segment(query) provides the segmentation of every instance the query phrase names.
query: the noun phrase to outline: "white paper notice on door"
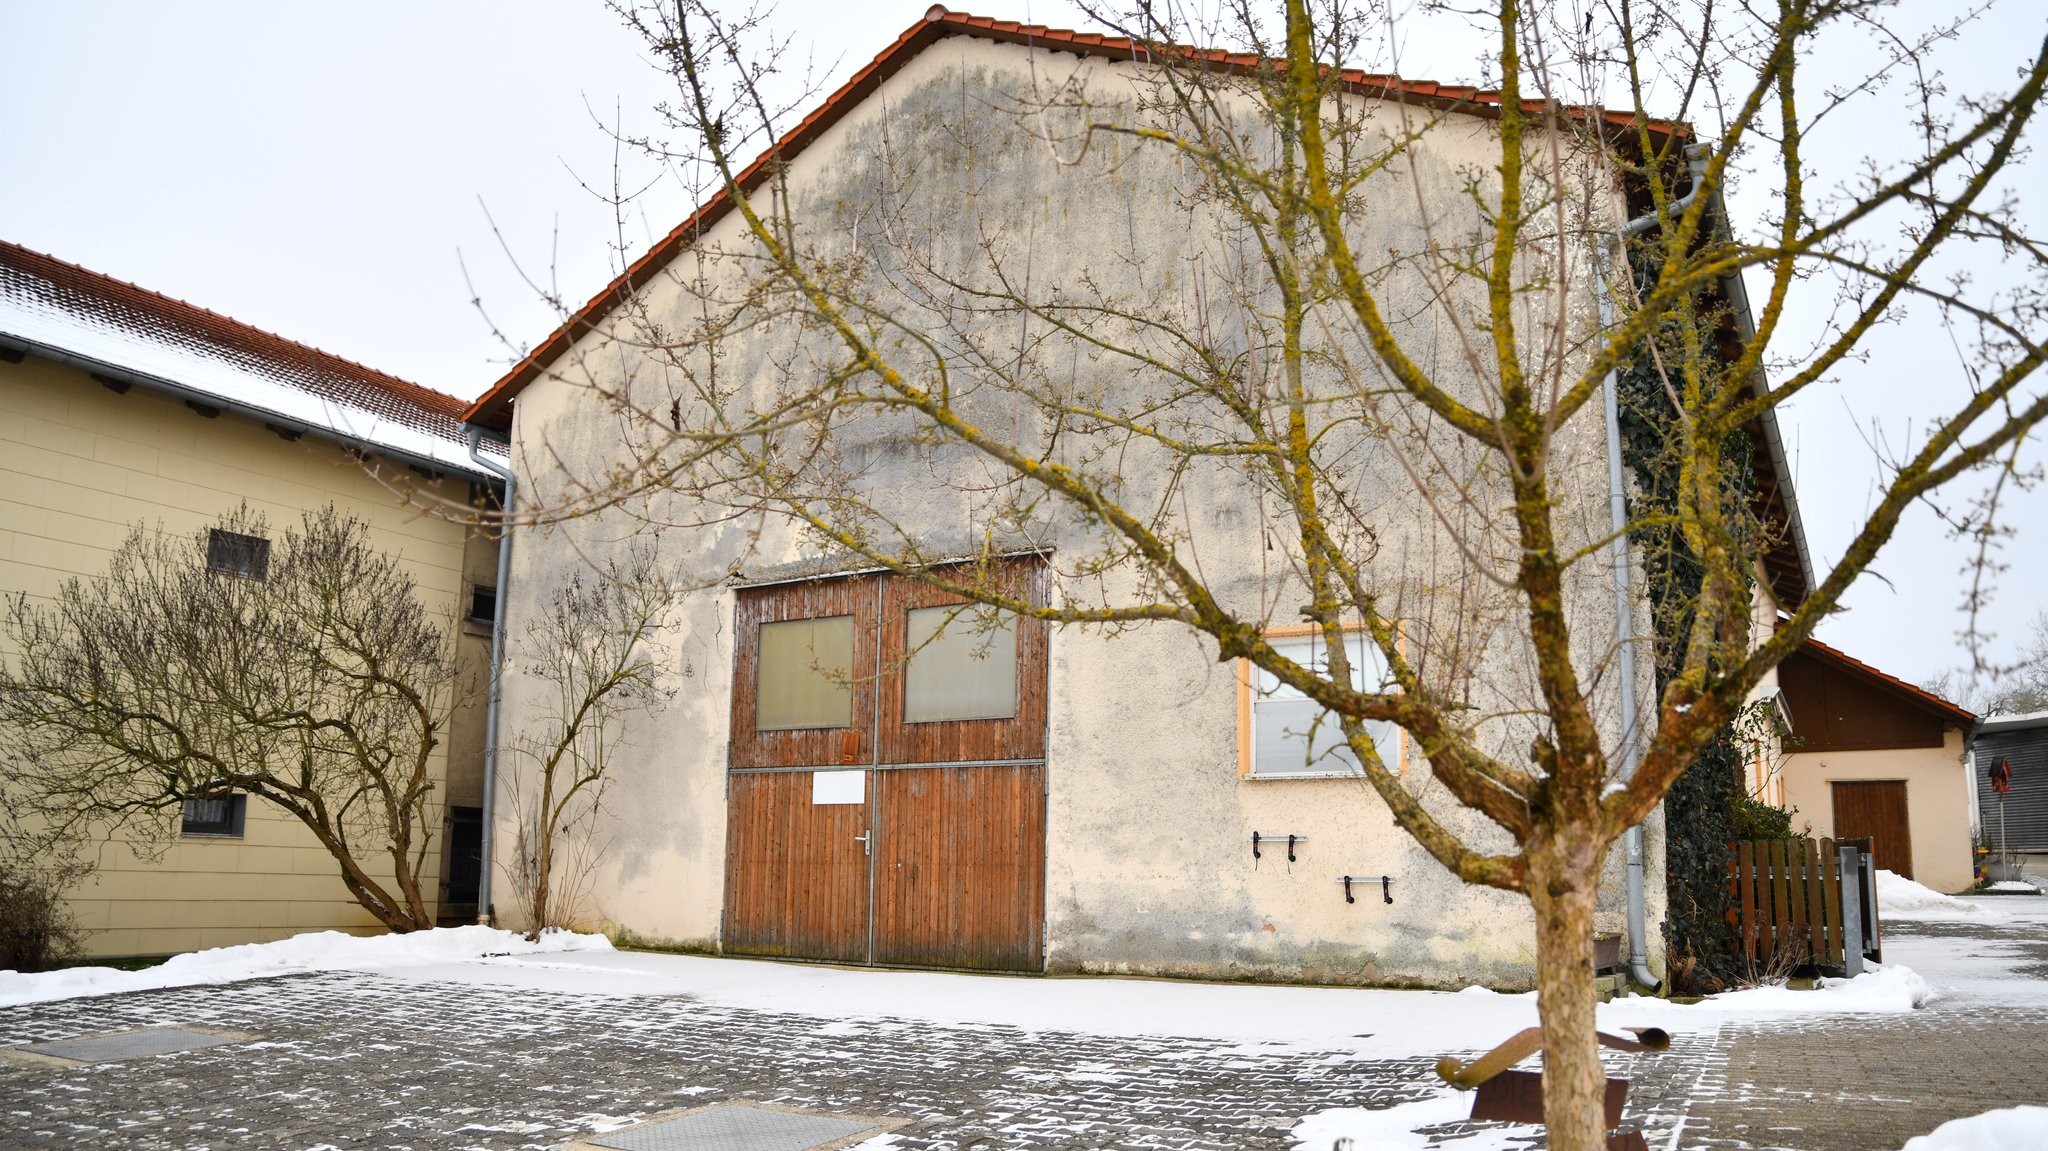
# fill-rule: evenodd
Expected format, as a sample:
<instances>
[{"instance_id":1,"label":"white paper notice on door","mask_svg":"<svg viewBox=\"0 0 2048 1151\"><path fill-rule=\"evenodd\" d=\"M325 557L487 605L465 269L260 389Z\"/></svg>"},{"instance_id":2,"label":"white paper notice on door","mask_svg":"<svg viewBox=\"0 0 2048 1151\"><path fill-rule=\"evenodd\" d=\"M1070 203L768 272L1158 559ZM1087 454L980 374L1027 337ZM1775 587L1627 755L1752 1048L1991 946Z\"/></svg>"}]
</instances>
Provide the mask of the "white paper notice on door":
<instances>
[{"instance_id":1,"label":"white paper notice on door","mask_svg":"<svg viewBox=\"0 0 2048 1151\"><path fill-rule=\"evenodd\" d=\"M863 770L814 771L813 776L812 800L814 805L847 804L859 804L865 802L865 783L867 772Z\"/></svg>"}]
</instances>

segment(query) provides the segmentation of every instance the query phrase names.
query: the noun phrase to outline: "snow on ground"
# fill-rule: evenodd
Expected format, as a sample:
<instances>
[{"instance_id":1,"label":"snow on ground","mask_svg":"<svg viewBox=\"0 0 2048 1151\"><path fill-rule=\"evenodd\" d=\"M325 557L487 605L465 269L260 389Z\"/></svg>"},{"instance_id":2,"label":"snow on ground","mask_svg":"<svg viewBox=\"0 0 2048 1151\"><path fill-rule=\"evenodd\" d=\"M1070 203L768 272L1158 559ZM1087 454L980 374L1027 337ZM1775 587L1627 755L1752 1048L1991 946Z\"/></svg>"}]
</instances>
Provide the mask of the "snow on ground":
<instances>
[{"instance_id":1,"label":"snow on ground","mask_svg":"<svg viewBox=\"0 0 2048 1151\"><path fill-rule=\"evenodd\" d=\"M0 971L0 1005L329 970L371 971L386 979L604 996L680 995L723 1006L816 1018L830 1035L886 1033L913 1021L967 1028L996 1026L1114 1036L1178 1036L1213 1041L1215 1048L1191 1050L1188 1059L1243 1053L1296 1053L1328 1063L1479 1053L1537 1022L1535 994L1504 994L1474 987L1458 993L1107 978L1037 978L855 968L614 950L602 936L549 933L533 944L512 933L475 926L363 939L326 931L277 942L193 953L137 973L86 967L31 976ZM1676 1033L1712 1032L1729 1019L1836 1013L1909 1011L1929 997L1927 980L1894 962L1852 979L1824 980L1820 989L1750 988L1687 1005L1633 995L1599 1007L1601 1028L1658 1027ZM1347 1137L1359 1151L1393 1151L1430 1145L1417 1131L1467 1118L1471 1099L1432 1080L1415 1084L1428 1097L1382 1110L1333 1109L1306 1116L1292 1131L1297 1147L1320 1151ZM1535 1129L1510 1125L1438 1143L1448 1151L1499 1151ZM2015 897L2023 921L2048 910L2048 901ZM1949 1151L1949 1144L1932 1144L1912 1151Z\"/></svg>"},{"instance_id":2,"label":"snow on ground","mask_svg":"<svg viewBox=\"0 0 2048 1151\"><path fill-rule=\"evenodd\" d=\"M1617 1009L1631 1004L1677 1011L1736 1012L1786 1012L1808 1014L1904 1013L1916 1009L1935 997L1926 980L1914 970L1896 963L1881 965L1871 963L1863 973L1851 978L1820 978L1817 989L1795 990L1783 985L1767 985L1716 994L1694 1004L1676 1005L1640 996L1623 997L1610 1004Z\"/></svg>"},{"instance_id":3,"label":"snow on ground","mask_svg":"<svg viewBox=\"0 0 2048 1151\"><path fill-rule=\"evenodd\" d=\"M2048 934L2048 898L2019 894L1959 900L2001 912L1997 919L1974 916L1932 920L1927 929L1917 929L1904 921L1883 929L1882 945L1885 958L1892 963L1906 965L1920 973L1943 1003L1992 1003L2048 1009L2048 980L2015 976L2039 961L2032 952ZM1972 924L1982 927L1980 932L1967 931ZM1958 930L1965 932L1966 939L1957 939Z\"/></svg>"},{"instance_id":4,"label":"snow on ground","mask_svg":"<svg viewBox=\"0 0 2048 1151\"><path fill-rule=\"evenodd\" d=\"M2037 1151L2048 1146L2048 1106L2019 1106L1950 1121L1939 1126L1931 1133L1913 1138L1904 1145L1901 1151Z\"/></svg>"},{"instance_id":5,"label":"snow on ground","mask_svg":"<svg viewBox=\"0 0 2048 1151\"><path fill-rule=\"evenodd\" d=\"M890 1028L896 1020L1124 1036L1160 1035L1212 1039L1234 1050L1300 1050L1342 1059L1411 1057L1486 1050L1537 1020L1534 994L1504 995L1473 989L1460 993L1102 978L1035 978L853 968L613 950L603 937L554 932L531 944L513 934L475 926L361 939L327 931L272 943L198 952L137 973L87 967L32 976L0 972L0 1005L324 970L363 970L410 982L446 982L592 995L685 995L724 1006L817 1017L845 1035ZM1601 1006L1604 1028L1660 1027L1677 1032L1709 1031L1731 1016L1910 1010L1926 990L1910 970L1894 965L1852 980L1836 980L1820 991L1761 989L1683 1005L1637 996Z\"/></svg>"},{"instance_id":6,"label":"snow on ground","mask_svg":"<svg viewBox=\"0 0 2048 1151\"><path fill-rule=\"evenodd\" d=\"M212 949L176 956L158 966L134 972L102 967L80 967L36 974L0 971L0 1006L171 987L224 983L255 978L328 970L372 970L478 960L494 957L613 950L608 938L550 930L533 943L514 933L474 925L405 934L359 937L333 931L306 933L280 941Z\"/></svg>"},{"instance_id":7,"label":"snow on ground","mask_svg":"<svg viewBox=\"0 0 2048 1151\"><path fill-rule=\"evenodd\" d=\"M2015 880L2009 880L1991 884L1986 890L1993 892L2011 892L2029 894L2040 894L2040 889L2033 883L2023 882Z\"/></svg>"},{"instance_id":8,"label":"snow on ground","mask_svg":"<svg viewBox=\"0 0 2048 1151\"><path fill-rule=\"evenodd\" d=\"M1921 920L1966 919L1993 920L2006 918L2005 914L1984 905L1945 895L1884 869L1875 871L1876 889L1880 920Z\"/></svg>"},{"instance_id":9,"label":"snow on ground","mask_svg":"<svg viewBox=\"0 0 2048 1151\"><path fill-rule=\"evenodd\" d=\"M1472 1108L1471 1095L1433 1083L1438 1090L1428 1098L1379 1110L1351 1108L1328 1109L1307 1116L1292 1129L1295 1151L1327 1151L1346 1138L1360 1151L1423 1151L1433 1145L1448 1151L1506 1151L1512 1139L1525 1141L1542 1133L1537 1125L1508 1124L1467 1135L1441 1139L1416 1133L1420 1129L1468 1120Z\"/></svg>"}]
</instances>

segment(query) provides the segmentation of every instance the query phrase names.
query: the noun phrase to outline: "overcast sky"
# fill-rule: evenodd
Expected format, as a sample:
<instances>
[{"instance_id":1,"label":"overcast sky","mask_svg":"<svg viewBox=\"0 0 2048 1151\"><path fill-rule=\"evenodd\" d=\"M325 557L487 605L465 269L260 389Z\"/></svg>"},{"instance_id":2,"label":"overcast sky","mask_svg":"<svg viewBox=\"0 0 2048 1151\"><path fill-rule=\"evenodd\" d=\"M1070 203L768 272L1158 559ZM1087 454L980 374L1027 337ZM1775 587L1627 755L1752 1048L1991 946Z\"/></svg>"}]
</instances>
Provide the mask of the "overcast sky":
<instances>
[{"instance_id":1,"label":"overcast sky","mask_svg":"<svg viewBox=\"0 0 2048 1151\"><path fill-rule=\"evenodd\" d=\"M522 347L542 340L555 320L522 276L580 303L601 288L620 264L611 210L579 185L612 187L614 150L592 117L647 131L665 88L632 36L595 0L298 5L271 2L188 5L0 0L10 59L0 73L0 236L457 395L477 395L516 357L492 328ZM1936 330L1902 329L1839 385L1802 400L1784 421L1809 538L1818 561L1831 562L1872 500L1876 473L1866 441L1874 421L1893 442L1925 427L1926 396L1956 380L1956 360ZM1957 638L1967 555L1921 507L1840 616L1823 625L1821 638L1914 682L1964 662ZM776 16L821 71L841 81L921 16L925 2L856 3L789 0ZM2048 595L2048 495L2019 497L2006 519L2018 527L1988 620L2006 657ZM1959 46L1958 84L1998 83L2048 22L2039 3L2012 3ZM1400 68L1408 76L1470 81L1475 68L1456 38L1412 20L1405 28ZM692 205L673 180L645 193L624 239L629 259L678 222ZM1073 6L1041 0L975 0L977 14L1086 27ZM1858 125L1870 134L1910 130L1903 116ZM1852 164L1854 140L1816 163ZM652 175L628 159L629 185Z\"/></svg>"}]
</instances>

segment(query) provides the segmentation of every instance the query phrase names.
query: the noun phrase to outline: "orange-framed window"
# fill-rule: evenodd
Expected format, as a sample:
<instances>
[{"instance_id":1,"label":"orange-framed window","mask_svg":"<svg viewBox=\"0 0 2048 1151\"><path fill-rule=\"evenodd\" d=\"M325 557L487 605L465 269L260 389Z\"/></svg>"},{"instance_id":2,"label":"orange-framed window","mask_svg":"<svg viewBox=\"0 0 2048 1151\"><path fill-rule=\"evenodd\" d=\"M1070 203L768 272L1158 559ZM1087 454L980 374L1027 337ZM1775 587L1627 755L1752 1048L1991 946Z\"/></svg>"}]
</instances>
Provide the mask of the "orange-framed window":
<instances>
[{"instance_id":1,"label":"orange-framed window","mask_svg":"<svg viewBox=\"0 0 2048 1151\"><path fill-rule=\"evenodd\" d=\"M1239 776L1247 779L1356 778L1363 773L1334 716L1242 657L1237 662ZM1360 690L1378 689L1388 676L1386 661L1360 623L1343 626L1354 683ZM1277 650L1305 666L1319 671L1328 665L1320 627L1305 624L1271 628L1263 634ZM1369 721L1366 726L1384 763L1405 775L1407 768L1408 733L1390 721Z\"/></svg>"}]
</instances>

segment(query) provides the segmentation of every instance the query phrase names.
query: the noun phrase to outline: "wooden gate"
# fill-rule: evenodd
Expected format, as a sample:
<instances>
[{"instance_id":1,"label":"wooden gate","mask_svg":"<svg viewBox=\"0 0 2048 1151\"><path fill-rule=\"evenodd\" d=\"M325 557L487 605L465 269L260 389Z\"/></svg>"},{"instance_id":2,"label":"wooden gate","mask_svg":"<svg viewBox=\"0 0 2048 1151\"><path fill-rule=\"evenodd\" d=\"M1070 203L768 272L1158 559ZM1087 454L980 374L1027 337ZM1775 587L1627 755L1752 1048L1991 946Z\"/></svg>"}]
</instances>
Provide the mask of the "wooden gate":
<instances>
[{"instance_id":1,"label":"wooden gate","mask_svg":"<svg viewBox=\"0 0 2048 1151\"><path fill-rule=\"evenodd\" d=\"M1826 838L1752 841L1735 844L1730 866L1728 921L1738 932L1740 954L1757 970L1774 965L1849 968L1849 954L1878 959L1878 917L1867 879L1868 866L1860 866L1851 888L1845 889L1840 861L1842 847L1856 848L1865 865L1869 859L1866 843Z\"/></svg>"},{"instance_id":2,"label":"wooden gate","mask_svg":"<svg viewBox=\"0 0 2048 1151\"><path fill-rule=\"evenodd\" d=\"M1914 876L1907 803L1907 787L1904 781L1832 782L1833 828L1837 837L1846 839L1869 838L1875 866L1909 879Z\"/></svg>"}]
</instances>

